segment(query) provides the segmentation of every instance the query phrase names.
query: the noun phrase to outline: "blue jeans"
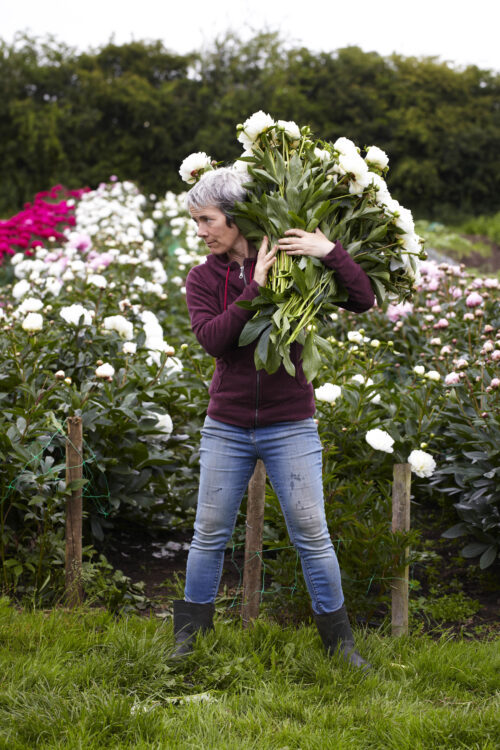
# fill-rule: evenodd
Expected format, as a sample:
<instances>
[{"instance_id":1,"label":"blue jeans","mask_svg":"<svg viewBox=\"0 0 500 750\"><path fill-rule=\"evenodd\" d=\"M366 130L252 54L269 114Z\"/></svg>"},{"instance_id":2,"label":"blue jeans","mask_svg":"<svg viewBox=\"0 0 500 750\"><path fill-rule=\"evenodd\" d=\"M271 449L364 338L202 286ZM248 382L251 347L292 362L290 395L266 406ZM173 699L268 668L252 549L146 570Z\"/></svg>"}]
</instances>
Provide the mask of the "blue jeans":
<instances>
[{"instance_id":1,"label":"blue jeans","mask_svg":"<svg viewBox=\"0 0 500 750\"><path fill-rule=\"evenodd\" d=\"M280 502L291 540L299 554L306 583L312 602L313 610L317 615L332 612L342 607L343 599L339 566L326 523L322 481L322 450L316 426L312 418L247 429L220 422L207 416L202 431L200 454L201 471L198 502L193 538L188 555L185 590L185 601L203 604L214 602L222 574L225 548L233 533L240 504L258 458L263 460L267 473Z\"/></svg>"}]
</instances>

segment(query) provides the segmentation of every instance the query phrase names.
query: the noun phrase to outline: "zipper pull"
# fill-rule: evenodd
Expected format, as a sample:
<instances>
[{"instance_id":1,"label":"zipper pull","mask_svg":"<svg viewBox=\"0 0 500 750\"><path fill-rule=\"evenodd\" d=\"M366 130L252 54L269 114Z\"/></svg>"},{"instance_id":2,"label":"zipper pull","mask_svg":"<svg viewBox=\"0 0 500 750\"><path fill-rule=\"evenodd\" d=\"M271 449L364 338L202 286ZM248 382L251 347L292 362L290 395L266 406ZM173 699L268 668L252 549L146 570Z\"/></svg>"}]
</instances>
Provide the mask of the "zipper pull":
<instances>
[{"instance_id":1,"label":"zipper pull","mask_svg":"<svg viewBox=\"0 0 500 750\"><path fill-rule=\"evenodd\" d=\"M244 265L240 266L240 270L239 279L244 279Z\"/></svg>"}]
</instances>

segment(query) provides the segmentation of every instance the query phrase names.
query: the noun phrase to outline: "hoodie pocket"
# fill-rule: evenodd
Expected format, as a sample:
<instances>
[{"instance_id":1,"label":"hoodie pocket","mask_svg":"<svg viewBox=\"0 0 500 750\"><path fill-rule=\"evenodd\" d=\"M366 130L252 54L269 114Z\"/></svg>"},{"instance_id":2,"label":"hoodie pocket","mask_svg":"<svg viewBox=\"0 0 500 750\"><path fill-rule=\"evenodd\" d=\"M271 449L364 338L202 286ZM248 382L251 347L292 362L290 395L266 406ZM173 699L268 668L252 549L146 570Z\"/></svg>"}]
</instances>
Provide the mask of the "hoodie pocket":
<instances>
[{"instance_id":1,"label":"hoodie pocket","mask_svg":"<svg viewBox=\"0 0 500 750\"><path fill-rule=\"evenodd\" d=\"M209 389L209 395L211 396L219 392L222 388L224 375L227 368L226 362L218 361L216 367Z\"/></svg>"}]
</instances>

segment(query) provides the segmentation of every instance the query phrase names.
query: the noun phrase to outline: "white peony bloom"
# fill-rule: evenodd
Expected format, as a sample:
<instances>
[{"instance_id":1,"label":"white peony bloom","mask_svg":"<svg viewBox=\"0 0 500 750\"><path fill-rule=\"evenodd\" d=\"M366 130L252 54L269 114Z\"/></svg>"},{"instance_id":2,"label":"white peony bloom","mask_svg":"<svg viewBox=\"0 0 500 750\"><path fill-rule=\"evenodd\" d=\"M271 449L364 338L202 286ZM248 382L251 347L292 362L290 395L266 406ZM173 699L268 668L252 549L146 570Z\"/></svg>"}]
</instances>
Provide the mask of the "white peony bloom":
<instances>
[{"instance_id":1,"label":"white peony bloom","mask_svg":"<svg viewBox=\"0 0 500 750\"><path fill-rule=\"evenodd\" d=\"M34 312L29 312L22 324L23 329L30 332L34 332L42 330L43 326L43 317L41 314Z\"/></svg>"},{"instance_id":2,"label":"white peony bloom","mask_svg":"<svg viewBox=\"0 0 500 750\"><path fill-rule=\"evenodd\" d=\"M32 297L25 299L18 308L18 312L21 313L37 312L42 309L44 305L42 300Z\"/></svg>"},{"instance_id":3,"label":"white peony bloom","mask_svg":"<svg viewBox=\"0 0 500 750\"><path fill-rule=\"evenodd\" d=\"M425 370L424 366L420 365L417 365L413 367L413 370L417 375L422 376L425 374Z\"/></svg>"},{"instance_id":4,"label":"white peony bloom","mask_svg":"<svg viewBox=\"0 0 500 750\"><path fill-rule=\"evenodd\" d=\"M137 350L137 344L134 342L130 342L130 341L123 344L123 348L122 349L124 354L135 354Z\"/></svg>"},{"instance_id":5,"label":"white peony bloom","mask_svg":"<svg viewBox=\"0 0 500 750\"><path fill-rule=\"evenodd\" d=\"M345 137L340 137L334 142L333 146L335 150L344 155L353 154L360 155L357 148L353 141Z\"/></svg>"},{"instance_id":6,"label":"white peony bloom","mask_svg":"<svg viewBox=\"0 0 500 750\"><path fill-rule=\"evenodd\" d=\"M87 283L94 285L101 289L106 288L107 284L106 278L100 274L92 274L87 277Z\"/></svg>"},{"instance_id":7,"label":"white peony bloom","mask_svg":"<svg viewBox=\"0 0 500 750\"><path fill-rule=\"evenodd\" d=\"M293 121L278 120L276 124L277 124L278 128L284 130L285 134L290 137L291 141L299 141L301 137L300 127Z\"/></svg>"},{"instance_id":8,"label":"white peony bloom","mask_svg":"<svg viewBox=\"0 0 500 750\"><path fill-rule=\"evenodd\" d=\"M115 370L112 365L108 363L104 363L98 367L95 371L96 376L99 378L104 378L108 379L112 378L115 373Z\"/></svg>"},{"instance_id":9,"label":"white peony bloom","mask_svg":"<svg viewBox=\"0 0 500 750\"><path fill-rule=\"evenodd\" d=\"M441 376L439 372L435 370L429 370L425 375L425 377L431 380L435 381L439 381L441 378Z\"/></svg>"},{"instance_id":10,"label":"white peony bloom","mask_svg":"<svg viewBox=\"0 0 500 750\"><path fill-rule=\"evenodd\" d=\"M408 457L408 462L411 467L411 471L421 478L428 478L432 475L436 467L435 461L431 455L421 450L413 450Z\"/></svg>"},{"instance_id":11,"label":"white peony bloom","mask_svg":"<svg viewBox=\"0 0 500 750\"><path fill-rule=\"evenodd\" d=\"M119 315L105 317L103 324L105 330L115 330L123 339L129 340L133 338L133 324L123 316Z\"/></svg>"},{"instance_id":12,"label":"white peony bloom","mask_svg":"<svg viewBox=\"0 0 500 750\"><path fill-rule=\"evenodd\" d=\"M371 146L368 150L365 157L366 162L375 166L381 169L383 169L388 166L389 160L388 156L383 150L376 146Z\"/></svg>"},{"instance_id":13,"label":"white peony bloom","mask_svg":"<svg viewBox=\"0 0 500 750\"><path fill-rule=\"evenodd\" d=\"M329 151L325 149L321 149L316 147L314 150L314 154L318 159L324 163L325 163L332 160L332 155Z\"/></svg>"},{"instance_id":14,"label":"white peony bloom","mask_svg":"<svg viewBox=\"0 0 500 750\"><path fill-rule=\"evenodd\" d=\"M211 166L212 158L204 152L195 152L184 159L179 169L179 173L184 182L189 184L193 184L196 182L197 172L202 171Z\"/></svg>"},{"instance_id":15,"label":"white peony bloom","mask_svg":"<svg viewBox=\"0 0 500 750\"><path fill-rule=\"evenodd\" d=\"M352 174L357 182L363 184L366 180L369 171L366 163L356 151L352 153L344 154L339 155L339 167L342 173L347 174ZM366 186L370 183L366 182Z\"/></svg>"},{"instance_id":16,"label":"white peony bloom","mask_svg":"<svg viewBox=\"0 0 500 750\"><path fill-rule=\"evenodd\" d=\"M350 331L347 333L347 337L349 341L357 343L361 343L363 340L363 335L358 331Z\"/></svg>"},{"instance_id":17,"label":"white peony bloom","mask_svg":"<svg viewBox=\"0 0 500 750\"><path fill-rule=\"evenodd\" d=\"M365 436L366 440L373 449L383 451L389 453L393 453L393 449L394 439L386 432L380 429L372 429L367 432Z\"/></svg>"},{"instance_id":18,"label":"white peony bloom","mask_svg":"<svg viewBox=\"0 0 500 750\"><path fill-rule=\"evenodd\" d=\"M61 317L67 322L77 326L82 315L83 319L82 325L90 325L92 322L92 317L91 312L79 304L74 304L70 306L61 308L60 313Z\"/></svg>"},{"instance_id":19,"label":"white peony bloom","mask_svg":"<svg viewBox=\"0 0 500 750\"><path fill-rule=\"evenodd\" d=\"M245 149L250 149L257 139L258 139L259 135L275 125L275 123L272 117L260 110L246 120L243 124L243 128L238 135L238 139L243 145Z\"/></svg>"},{"instance_id":20,"label":"white peony bloom","mask_svg":"<svg viewBox=\"0 0 500 750\"><path fill-rule=\"evenodd\" d=\"M58 296L63 286L63 282L59 279L52 277L46 279L45 287L46 291L50 293L55 296Z\"/></svg>"},{"instance_id":21,"label":"white peony bloom","mask_svg":"<svg viewBox=\"0 0 500 750\"><path fill-rule=\"evenodd\" d=\"M317 400L329 403L334 404L341 395L341 388L337 385L331 383L327 383L315 389L315 396Z\"/></svg>"},{"instance_id":22,"label":"white peony bloom","mask_svg":"<svg viewBox=\"0 0 500 750\"><path fill-rule=\"evenodd\" d=\"M31 289L30 283L27 280L23 279L21 281L17 282L14 286L12 290L12 295L15 299L19 299L27 294Z\"/></svg>"},{"instance_id":23,"label":"white peony bloom","mask_svg":"<svg viewBox=\"0 0 500 750\"><path fill-rule=\"evenodd\" d=\"M157 429L162 432L167 438L172 433L173 427L173 423L171 417L167 414L163 415L153 412L150 413L157 418L156 430Z\"/></svg>"}]
</instances>

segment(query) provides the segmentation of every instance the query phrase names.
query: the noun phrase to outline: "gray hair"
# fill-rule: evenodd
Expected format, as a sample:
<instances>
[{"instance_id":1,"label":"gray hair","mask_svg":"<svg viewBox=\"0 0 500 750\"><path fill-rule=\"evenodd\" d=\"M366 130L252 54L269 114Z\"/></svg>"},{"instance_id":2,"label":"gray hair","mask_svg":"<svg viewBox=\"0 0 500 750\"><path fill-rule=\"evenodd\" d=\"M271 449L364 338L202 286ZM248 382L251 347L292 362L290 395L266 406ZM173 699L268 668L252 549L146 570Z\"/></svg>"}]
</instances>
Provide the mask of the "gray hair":
<instances>
[{"instance_id":1,"label":"gray hair","mask_svg":"<svg viewBox=\"0 0 500 750\"><path fill-rule=\"evenodd\" d=\"M203 174L199 181L188 191L186 198L187 208L200 209L210 206L215 206L223 212L228 223L232 223L234 204L239 201L244 201L246 197L246 191L242 184L248 181L248 175L237 171L230 167L222 167Z\"/></svg>"}]
</instances>

